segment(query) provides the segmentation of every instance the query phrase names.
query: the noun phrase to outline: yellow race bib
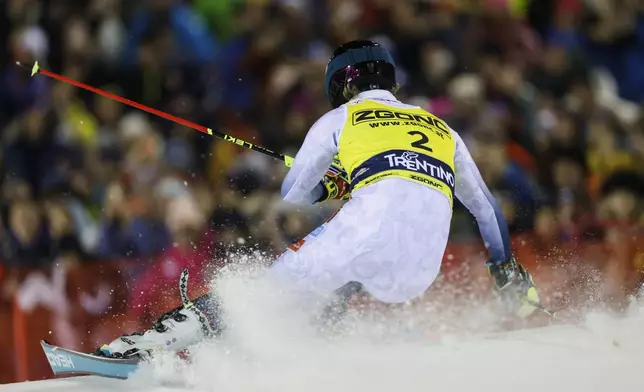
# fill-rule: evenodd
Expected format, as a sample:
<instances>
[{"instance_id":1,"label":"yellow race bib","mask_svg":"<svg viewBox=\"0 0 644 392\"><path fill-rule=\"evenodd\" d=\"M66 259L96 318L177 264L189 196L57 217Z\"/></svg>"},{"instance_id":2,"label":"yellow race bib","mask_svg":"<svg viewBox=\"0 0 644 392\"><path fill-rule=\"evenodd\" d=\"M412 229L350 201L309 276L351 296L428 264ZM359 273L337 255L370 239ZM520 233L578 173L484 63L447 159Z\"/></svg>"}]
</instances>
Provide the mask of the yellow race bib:
<instances>
[{"instance_id":1,"label":"yellow race bib","mask_svg":"<svg viewBox=\"0 0 644 392\"><path fill-rule=\"evenodd\" d=\"M340 162L347 172L353 191L388 177L404 178L430 187L444 193L452 203L455 183L454 160L456 145L449 128L441 119L420 108L400 108L372 100L358 100L347 103L348 117L338 142Z\"/></svg>"}]
</instances>

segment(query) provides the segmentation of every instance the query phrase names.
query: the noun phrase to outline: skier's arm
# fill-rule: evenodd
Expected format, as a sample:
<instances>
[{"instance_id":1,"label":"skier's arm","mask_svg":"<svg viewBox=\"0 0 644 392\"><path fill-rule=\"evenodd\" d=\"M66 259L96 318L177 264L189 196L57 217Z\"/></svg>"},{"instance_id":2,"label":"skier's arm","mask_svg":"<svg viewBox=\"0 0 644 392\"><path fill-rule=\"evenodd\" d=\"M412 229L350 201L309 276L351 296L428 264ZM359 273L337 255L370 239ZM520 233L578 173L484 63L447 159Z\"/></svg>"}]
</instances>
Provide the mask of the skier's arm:
<instances>
[{"instance_id":1,"label":"skier's arm","mask_svg":"<svg viewBox=\"0 0 644 392\"><path fill-rule=\"evenodd\" d=\"M529 272L517 261L512 253L508 228L499 206L482 179L478 169L463 141L457 133L452 131L456 144L455 164L456 174L455 195L476 218L480 231L491 259L486 265L495 284L495 289L508 309L521 317L525 317L534 312L539 301L539 297Z\"/></svg>"},{"instance_id":2,"label":"skier's arm","mask_svg":"<svg viewBox=\"0 0 644 392\"><path fill-rule=\"evenodd\" d=\"M456 173L455 195L458 199L470 212L475 217L482 237L491 259L496 261L507 260L511 257L510 241L507 223L498 204L484 182L475 163L462 139L456 132L451 131L456 143L455 165Z\"/></svg>"},{"instance_id":3,"label":"skier's arm","mask_svg":"<svg viewBox=\"0 0 644 392\"><path fill-rule=\"evenodd\" d=\"M308 204L314 203L322 197L325 191L324 185L320 182L329 168L338 150L337 145L340 130L346 120L346 110L343 106L322 116L310 129L301 147L295 157L293 163L282 184L281 191L284 200L295 203Z\"/></svg>"}]
</instances>

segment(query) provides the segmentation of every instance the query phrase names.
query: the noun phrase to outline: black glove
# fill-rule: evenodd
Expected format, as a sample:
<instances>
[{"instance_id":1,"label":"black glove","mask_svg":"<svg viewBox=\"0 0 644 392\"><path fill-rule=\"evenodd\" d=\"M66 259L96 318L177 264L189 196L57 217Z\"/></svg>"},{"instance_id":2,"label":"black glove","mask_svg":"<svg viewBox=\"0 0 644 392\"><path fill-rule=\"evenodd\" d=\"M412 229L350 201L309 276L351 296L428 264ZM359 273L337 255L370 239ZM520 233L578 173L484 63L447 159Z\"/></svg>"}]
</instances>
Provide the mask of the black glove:
<instances>
[{"instance_id":1,"label":"black glove","mask_svg":"<svg viewBox=\"0 0 644 392\"><path fill-rule=\"evenodd\" d=\"M508 310L523 318L533 313L537 308L540 302L537 290L530 274L516 259L513 254L508 260L500 261L489 261L486 265L490 274L494 281L495 285L494 291Z\"/></svg>"}]
</instances>

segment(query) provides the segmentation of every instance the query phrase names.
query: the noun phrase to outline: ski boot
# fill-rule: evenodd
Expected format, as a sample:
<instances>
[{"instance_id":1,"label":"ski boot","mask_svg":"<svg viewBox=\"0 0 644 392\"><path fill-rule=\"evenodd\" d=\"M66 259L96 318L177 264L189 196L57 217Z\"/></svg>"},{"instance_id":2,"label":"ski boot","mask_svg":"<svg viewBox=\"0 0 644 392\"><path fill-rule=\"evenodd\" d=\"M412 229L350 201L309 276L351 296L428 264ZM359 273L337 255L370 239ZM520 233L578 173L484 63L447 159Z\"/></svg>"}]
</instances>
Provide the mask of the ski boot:
<instances>
[{"instance_id":1,"label":"ski boot","mask_svg":"<svg viewBox=\"0 0 644 392\"><path fill-rule=\"evenodd\" d=\"M163 314L148 330L127 335L123 335L110 343L102 346L92 354L98 356L112 358L121 358L146 360L151 358L155 352L180 352L189 346L211 337L218 336L220 332L218 313L218 305L210 293L198 298L193 302L188 299L187 290L188 270L183 270L180 279L180 293L182 301L182 305Z\"/></svg>"}]
</instances>

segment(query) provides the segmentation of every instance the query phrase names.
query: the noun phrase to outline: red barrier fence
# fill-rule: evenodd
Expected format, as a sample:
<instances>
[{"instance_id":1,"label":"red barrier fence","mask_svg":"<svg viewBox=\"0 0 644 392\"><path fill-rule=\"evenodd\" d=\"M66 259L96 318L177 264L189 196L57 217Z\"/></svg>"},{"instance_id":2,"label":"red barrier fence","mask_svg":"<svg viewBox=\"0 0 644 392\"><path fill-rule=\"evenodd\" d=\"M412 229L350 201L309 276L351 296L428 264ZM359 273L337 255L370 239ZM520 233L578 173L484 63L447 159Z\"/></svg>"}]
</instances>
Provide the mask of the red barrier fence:
<instances>
[{"instance_id":1,"label":"red barrier fence","mask_svg":"<svg viewBox=\"0 0 644 392\"><path fill-rule=\"evenodd\" d=\"M72 349L91 351L122 333L134 331L148 324L155 314L178 304L177 286L163 281L146 297L148 309L130 299L142 294L135 284L142 268L154 269L155 265L145 266L133 261L121 261L78 265L61 263L48 270L0 270L0 318L0 383L50 378L51 374L39 344L41 338ZM570 306L593 300L618 311L625 303L628 295L634 293L644 281L644 234L640 227L607 228L601 237L592 237L572 241L544 240L534 235L522 235L514 238L514 248L519 259L532 272L546 304L553 307ZM484 296L489 293L490 281L486 271L482 266L486 259L486 253L480 244L452 244L445 251L442 279L428 292L428 297L442 296L456 302L464 298L466 293L475 296ZM191 288L191 297L203 293L205 280L195 271L190 271L195 278ZM171 273L178 275L178 270Z\"/></svg>"}]
</instances>

